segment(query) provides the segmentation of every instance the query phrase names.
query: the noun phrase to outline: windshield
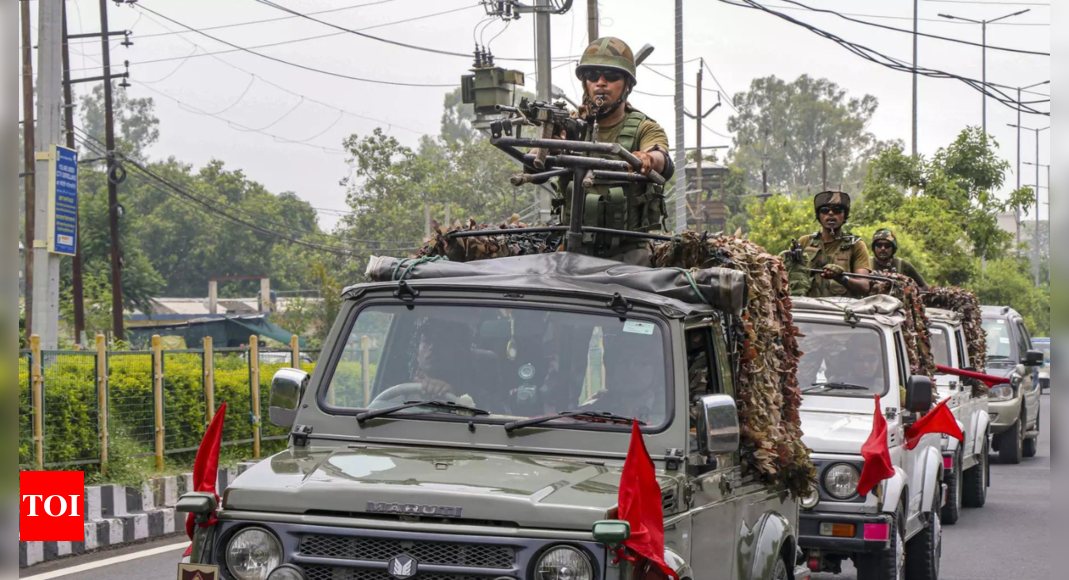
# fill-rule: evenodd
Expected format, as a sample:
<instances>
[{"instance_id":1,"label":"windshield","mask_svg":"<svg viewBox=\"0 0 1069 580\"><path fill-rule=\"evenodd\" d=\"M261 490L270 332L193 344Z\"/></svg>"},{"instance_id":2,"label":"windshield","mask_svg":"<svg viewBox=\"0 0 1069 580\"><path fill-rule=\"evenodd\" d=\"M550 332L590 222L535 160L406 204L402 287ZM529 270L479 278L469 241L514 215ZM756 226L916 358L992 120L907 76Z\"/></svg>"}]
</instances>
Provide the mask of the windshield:
<instances>
[{"instance_id":1,"label":"windshield","mask_svg":"<svg viewBox=\"0 0 1069 580\"><path fill-rule=\"evenodd\" d=\"M871 398L875 394L885 394L888 382L886 356L881 333L875 328L860 326L854 327L828 322L798 321L794 320L804 337L799 337L799 347L803 354L799 362L798 379L800 387L806 395L827 395Z\"/></svg>"},{"instance_id":2,"label":"windshield","mask_svg":"<svg viewBox=\"0 0 1069 580\"><path fill-rule=\"evenodd\" d=\"M986 334L987 356L990 361L1005 361L1014 359L1012 337L1012 333L1009 322L1005 319L984 319L982 323Z\"/></svg>"},{"instance_id":3,"label":"windshield","mask_svg":"<svg viewBox=\"0 0 1069 580\"><path fill-rule=\"evenodd\" d=\"M1033 339L1033 348L1040 351L1044 353L1044 358L1045 364L1049 365L1050 361L1051 349L1051 345L1049 341Z\"/></svg>"},{"instance_id":4,"label":"windshield","mask_svg":"<svg viewBox=\"0 0 1069 580\"><path fill-rule=\"evenodd\" d=\"M930 328L931 336L931 349L937 365L944 366L951 366L951 354L949 336L949 332L945 327L933 326Z\"/></svg>"},{"instance_id":5,"label":"windshield","mask_svg":"<svg viewBox=\"0 0 1069 580\"><path fill-rule=\"evenodd\" d=\"M454 402L490 412L477 420L510 421L570 410L601 411L639 419L654 427L664 423L667 416L668 378L664 361L665 342L660 325L652 321L559 311L446 305L400 306L370 306L360 311L325 394L327 406L337 409L378 409L421 400ZM466 415L463 409L421 406L390 413L392 417L420 415L428 419L450 419L450 415ZM561 419L548 426L577 423L578 419Z\"/></svg>"}]
</instances>

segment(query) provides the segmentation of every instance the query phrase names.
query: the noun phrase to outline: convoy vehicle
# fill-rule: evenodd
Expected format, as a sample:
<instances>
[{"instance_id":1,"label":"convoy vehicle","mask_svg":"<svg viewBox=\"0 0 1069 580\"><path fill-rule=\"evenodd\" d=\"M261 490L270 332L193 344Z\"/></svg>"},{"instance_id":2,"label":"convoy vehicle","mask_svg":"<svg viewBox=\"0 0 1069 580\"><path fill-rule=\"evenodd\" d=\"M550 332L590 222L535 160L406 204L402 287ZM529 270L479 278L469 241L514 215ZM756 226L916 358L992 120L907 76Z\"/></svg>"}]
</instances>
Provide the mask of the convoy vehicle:
<instances>
[{"instance_id":1,"label":"convoy vehicle","mask_svg":"<svg viewBox=\"0 0 1069 580\"><path fill-rule=\"evenodd\" d=\"M1032 341L1034 348L1044 353L1044 363L1039 372L1039 379L1042 390L1050 390L1050 365L1051 345L1049 336L1040 338L1033 338Z\"/></svg>"},{"instance_id":2,"label":"convoy vehicle","mask_svg":"<svg viewBox=\"0 0 1069 580\"><path fill-rule=\"evenodd\" d=\"M987 346L987 374L1010 378L1010 384L996 386L989 391L989 413L991 422L992 448L998 452L1000 463L1019 464L1023 457L1034 457L1037 451L1037 441L1041 428L1041 390L1037 372L1044 362L1044 353L1033 349L1029 335L1020 314L1008 306L982 306L982 314Z\"/></svg>"},{"instance_id":3,"label":"convoy vehicle","mask_svg":"<svg viewBox=\"0 0 1069 580\"><path fill-rule=\"evenodd\" d=\"M184 495L178 509L218 523L197 529L191 562L218 567L226 580L462 580L611 580L659 576L630 576L611 548L629 535L627 523L615 521L621 473L629 443L632 418L638 418L660 482L664 518L666 562L684 579L803 580L809 577L797 546L797 502L783 487L768 485L743 471L739 457L740 432L732 338L726 322L746 305L746 281L740 272L716 268L692 272L629 266L565 252L463 263L442 262L398 269L401 281L364 283L350 288L313 375L285 368L273 378L270 408L271 422L292 428L289 448L244 472L226 490L219 507L210 493ZM383 339L366 367L351 346L370 333ZM910 535L921 533L920 501L910 512ZM925 483L916 487L930 507L937 492Z\"/></svg>"},{"instance_id":4,"label":"convoy vehicle","mask_svg":"<svg viewBox=\"0 0 1069 580\"><path fill-rule=\"evenodd\" d=\"M912 376L902 327L905 317L901 301L882 294L860 300L794 298L794 320L803 337L798 340L802 355L797 376L804 396L801 412L803 433L818 471L818 496L802 504L799 541L811 570L840 573L843 560L852 559L860 580L885 579L937 580L942 546L940 511L945 500L939 434L924 435L913 450L906 448L905 427L932 407L934 400L933 380L926 376ZM863 497L856 491L864 464L861 448L873 432L875 395L880 395L880 410L887 423L889 451L895 474Z\"/></svg>"},{"instance_id":5,"label":"convoy vehicle","mask_svg":"<svg viewBox=\"0 0 1069 580\"><path fill-rule=\"evenodd\" d=\"M958 521L963 507L982 507L986 501L987 489L990 485L988 432L989 424L987 395L980 389L973 389L971 384L954 375L938 374L936 378L938 400L950 399L948 404L965 436L964 443L946 435L942 439L944 481L947 486L947 501L941 513L943 524L952 525ZM969 350L960 315L950 310L928 308L926 312L930 320L931 344L933 356L937 365L959 369L969 369Z\"/></svg>"}]
</instances>

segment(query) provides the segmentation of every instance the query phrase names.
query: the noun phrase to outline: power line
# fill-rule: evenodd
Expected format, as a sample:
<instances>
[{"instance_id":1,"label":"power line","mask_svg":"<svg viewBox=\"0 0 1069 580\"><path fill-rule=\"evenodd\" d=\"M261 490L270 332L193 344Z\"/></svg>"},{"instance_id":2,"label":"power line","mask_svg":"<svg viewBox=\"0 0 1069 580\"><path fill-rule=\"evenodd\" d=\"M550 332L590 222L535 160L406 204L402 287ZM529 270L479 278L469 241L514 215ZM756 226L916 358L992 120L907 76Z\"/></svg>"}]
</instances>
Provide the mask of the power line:
<instances>
[{"instance_id":1,"label":"power line","mask_svg":"<svg viewBox=\"0 0 1069 580\"><path fill-rule=\"evenodd\" d=\"M975 0L923 0L927 2L946 3L965 4L988 5L1028 6L1044 6L1049 7L1050 3L1028 2L991 1Z\"/></svg>"},{"instance_id":2,"label":"power line","mask_svg":"<svg viewBox=\"0 0 1069 580\"><path fill-rule=\"evenodd\" d=\"M720 82L705 59L701 59L702 65L709 73L720 90L722 95L726 96L727 103L730 108L737 113L740 113L733 103L733 99Z\"/></svg>"},{"instance_id":3,"label":"power line","mask_svg":"<svg viewBox=\"0 0 1069 580\"><path fill-rule=\"evenodd\" d=\"M912 21L915 19L910 16L901 16L870 14L854 13L842 12L843 15L855 17L894 20ZM938 18L917 18L918 21L955 25L969 25L970 23ZM1028 26L1049 27L1051 23L1030 23L1008 22L993 22L988 25L1011 26ZM807 9L793 6L786 6L767 4L768 7L782 10L807 11Z\"/></svg>"},{"instance_id":4,"label":"power line","mask_svg":"<svg viewBox=\"0 0 1069 580\"><path fill-rule=\"evenodd\" d=\"M281 17L234 23L200 28L199 30L206 31L216 30L254 25L289 20L297 17L295 16L285 16ZM308 13L316 15L344 11L384 4L396 1L397 0L378 0L378 1L344 7L322 10ZM191 31L172 31L142 35L137 35L137 40L180 34L187 34Z\"/></svg>"},{"instance_id":5,"label":"power line","mask_svg":"<svg viewBox=\"0 0 1069 580\"><path fill-rule=\"evenodd\" d=\"M409 87L432 88L454 88L459 85L455 83L445 84L414 83L358 77L316 68L265 54L230 42L211 35L184 24L140 4L133 4L135 8L151 13L177 25L238 50L276 62L304 70L338 78L374 84Z\"/></svg>"},{"instance_id":6,"label":"power line","mask_svg":"<svg viewBox=\"0 0 1069 580\"><path fill-rule=\"evenodd\" d=\"M1050 56L1049 52L1032 51L979 43L937 35L909 30L873 22L864 21L829 9L811 7L796 0L781 0L811 12L829 14L833 15L845 20L874 27L897 32L967 45L980 48L985 47L989 50L994 50L1022 54L1042 56Z\"/></svg>"}]
</instances>

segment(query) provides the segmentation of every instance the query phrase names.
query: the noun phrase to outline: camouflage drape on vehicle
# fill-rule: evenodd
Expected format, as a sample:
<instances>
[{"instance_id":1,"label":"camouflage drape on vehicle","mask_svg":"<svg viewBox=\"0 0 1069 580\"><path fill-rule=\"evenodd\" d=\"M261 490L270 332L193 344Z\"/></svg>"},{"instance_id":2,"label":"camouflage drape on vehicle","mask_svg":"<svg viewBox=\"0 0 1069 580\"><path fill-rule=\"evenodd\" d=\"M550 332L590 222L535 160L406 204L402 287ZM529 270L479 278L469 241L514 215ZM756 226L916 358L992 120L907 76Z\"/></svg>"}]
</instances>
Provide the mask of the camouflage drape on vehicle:
<instances>
[{"instance_id":1,"label":"camouflage drape on vehicle","mask_svg":"<svg viewBox=\"0 0 1069 580\"><path fill-rule=\"evenodd\" d=\"M933 377L937 370L931 347L930 321L927 317L919 286L909 277L901 274L882 271L874 272L874 274L892 279L895 282L873 282L869 295L886 294L898 299L903 303L907 315L903 328L912 374Z\"/></svg>"},{"instance_id":2,"label":"camouflage drape on vehicle","mask_svg":"<svg viewBox=\"0 0 1069 580\"><path fill-rule=\"evenodd\" d=\"M948 286L944 287L930 286L928 291L922 294L922 299L927 307L948 309L958 313L962 318L962 322L969 352L969 365L979 372L984 372L987 362L987 354L986 333L983 328L981 309L979 302L975 294L959 287ZM986 385L979 381L970 381L975 396L986 395L987 389Z\"/></svg>"},{"instance_id":3,"label":"camouflage drape on vehicle","mask_svg":"<svg viewBox=\"0 0 1069 580\"><path fill-rule=\"evenodd\" d=\"M497 225L481 224L472 219L465 223L458 220L453 225L443 228L436 223L432 223L431 234L417 254L417 257L433 257L444 256L451 261L464 262L495 258L544 253L557 251L561 237L559 233L537 233L507 236L493 235L458 238L451 238L447 235L453 232L463 232L485 230L516 229L532 227L520 221L518 216L514 215L506 222Z\"/></svg>"}]
</instances>

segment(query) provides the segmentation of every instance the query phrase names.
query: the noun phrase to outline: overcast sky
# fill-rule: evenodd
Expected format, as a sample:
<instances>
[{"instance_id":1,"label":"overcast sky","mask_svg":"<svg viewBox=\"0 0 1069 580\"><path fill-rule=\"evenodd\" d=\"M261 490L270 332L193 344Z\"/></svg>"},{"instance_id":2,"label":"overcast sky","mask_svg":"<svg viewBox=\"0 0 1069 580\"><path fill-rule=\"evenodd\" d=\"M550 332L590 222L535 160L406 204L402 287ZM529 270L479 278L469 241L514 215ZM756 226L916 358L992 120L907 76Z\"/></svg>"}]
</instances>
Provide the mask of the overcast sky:
<instances>
[{"instance_id":1,"label":"overcast sky","mask_svg":"<svg viewBox=\"0 0 1069 580\"><path fill-rule=\"evenodd\" d=\"M402 87L358 82L303 70L241 51L205 57L204 53L234 49L197 33L165 34L185 29L143 10L109 3L111 29L133 29L134 47L113 47L112 63L131 62L131 96L154 98L162 136L149 153L155 158L172 156L199 167L215 157L276 192L292 191L318 208L346 211L344 188L337 183L349 173L340 144L350 134L366 135L379 125L405 144L415 145L420 135L438 133L445 87ZM875 95L881 103L869 129L881 139L900 139L910 146L911 76L873 64L806 30L768 14L709 0L686 0L684 9L686 61L703 56L729 95L746 89L753 78L774 75L790 81L802 74L829 78L854 96ZM206 32L243 48L327 34L333 36L256 50L270 56L345 75L398 82L442 85L457 84L470 65L470 59L422 52L365 39L299 17ZM321 19L390 39L452 52L471 52L474 29L486 16L476 0L276 0L301 13L373 4L317 15ZM987 27L989 45L1050 52L1050 6L1040 1L1026 6L977 2L920 0L921 32L980 42L980 26L941 20L939 12L985 20L1030 7L1031 12ZM648 62L665 75L673 74L674 4L671 0L602 0L600 34L620 36L635 49L648 42L657 48ZM959 81L920 78L919 150L928 156L951 141L965 126L981 124L981 94ZM191 27L202 28L283 17L287 14L253 0L138 0L141 5ZM847 22L834 16L791 10L788 14L907 62L912 58L912 35ZM535 90L534 63L503 61L505 57L530 59L533 55L533 17L525 16L506 27L501 21L485 22L484 43L500 32L491 47L501 65L527 72L528 89ZM988 49L988 81L1015 87L1049 80L1050 58ZM980 79L981 49L924 37L920 42L920 65ZM811 6L848 12L887 25L911 29L912 0L851 1L805 0ZM552 17L554 58L580 54L586 43L586 1L576 0L571 13ZM989 99L988 128L999 143L1001 156L1016 163L1016 111ZM673 98L635 94L632 103L665 126L674 145ZM100 41L72 44L73 77L99 75ZM70 0L70 33L99 31L97 0ZM726 126L731 111L725 104L706 121L705 145L730 144ZM638 90L668 96L674 83L640 68ZM560 60L553 82L575 98L574 64ZM1023 133L1022 159L1035 160L1035 135ZM1040 163L1049 163L1049 130L1040 136ZM1024 126L1047 127L1050 117L1024 115ZM686 64L685 81L693 84L698 62ZM1022 184L1034 183L1034 167L1023 166ZM686 145L693 146L694 122L687 120ZM386 24L456 9L450 13L400 24ZM694 109L694 89L686 89L687 108ZM323 226L330 227L337 217L323 213ZM785 7L783 0L767 0L768 6ZM1017 184L1017 175L1009 174L1008 186ZM1049 94L1049 85L1034 90ZM716 95L706 95L706 108ZM707 87L717 87L707 75Z\"/></svg>"}]
</instances>

